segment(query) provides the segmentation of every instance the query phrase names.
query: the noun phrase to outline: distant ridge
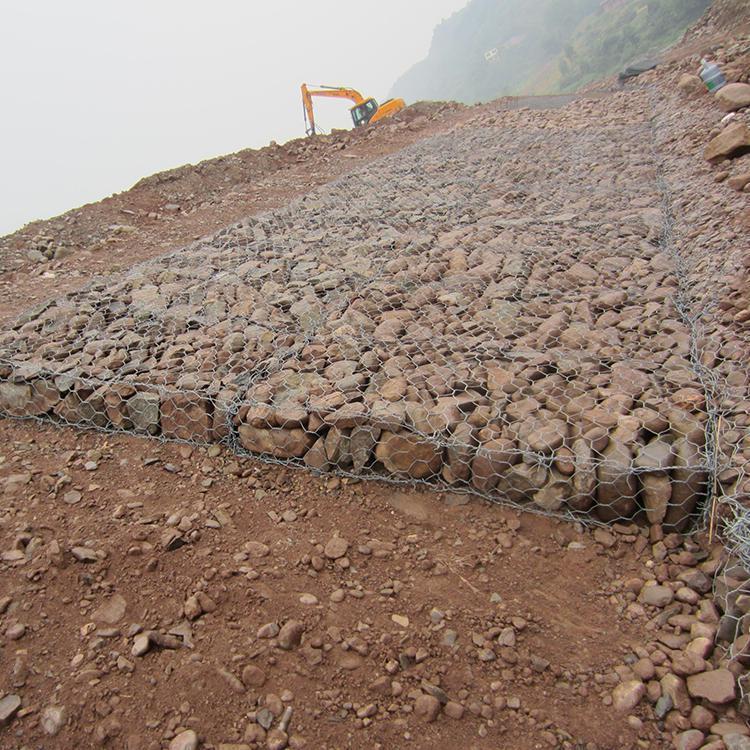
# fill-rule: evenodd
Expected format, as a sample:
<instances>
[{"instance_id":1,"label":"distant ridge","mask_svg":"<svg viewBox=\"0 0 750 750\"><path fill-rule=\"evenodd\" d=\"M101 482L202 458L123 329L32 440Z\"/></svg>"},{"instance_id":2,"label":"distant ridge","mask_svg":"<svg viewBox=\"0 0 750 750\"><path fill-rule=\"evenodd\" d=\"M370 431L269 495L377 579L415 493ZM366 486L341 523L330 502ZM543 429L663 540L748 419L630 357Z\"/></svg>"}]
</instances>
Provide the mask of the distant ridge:
<instances>
[{"instance_id":1,"label":"distant ridge","mask_svg":"<svg viewBox=\"0 0 750 750\"><path fill-rule=\"evenodd\" d=\"M677 41L691 24L697 21L711 4L710 0L541 0L531 3L526 0L470 0L469 5L436 27L428 57L408 70L394 85L392 93L408 100L454 100L472 104L506 95L558 93L573 91L596 80L610 75L641 57L651 55ZM738 0L724 0L726 6Z\"/></svg>"}]
</instances>

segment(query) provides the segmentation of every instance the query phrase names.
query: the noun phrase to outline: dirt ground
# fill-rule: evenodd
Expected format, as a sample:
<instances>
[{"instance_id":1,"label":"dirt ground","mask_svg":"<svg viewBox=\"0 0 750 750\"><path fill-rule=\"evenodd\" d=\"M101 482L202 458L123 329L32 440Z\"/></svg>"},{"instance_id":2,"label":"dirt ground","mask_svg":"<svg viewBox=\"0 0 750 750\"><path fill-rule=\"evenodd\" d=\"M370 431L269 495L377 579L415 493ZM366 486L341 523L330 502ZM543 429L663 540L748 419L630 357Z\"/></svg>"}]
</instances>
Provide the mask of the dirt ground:
<instances>
[{"instance_id":1,"label":"dirt ground","mask_svg":"<svg viewBox=\"0 0 750 750\"><path fill-rule=\"evenodd\" d=\"M321 748L434 747L555 747L567 737L574 747L638 747L624 716L614 716L604 702L617 678L611 669L645 639L644 624L623 619L622 581L638 574L636 535L619 534L612 548L603 547L589 532L568 524L459 497L309 475L211 450L5 421L0 459L0 485L4 485L0 537L2 550L37 548L31 559L6 561L0 574L3 592L18 606L12 617L26 627L21 639L10 641L3 621L5 681L23 682L24 714L0 738L3 747L95 747L109 739L112 747L159 748L181 728L194 728L210 748L241 742L253 712L277 701L292 708L291 745ZM464 707L462 718L429 723L414 714L414 692L427 682ZM154 648L141 658L132 655L135 633L151 630L167 633L178 626L181 648ZM286 651L261 634L264 625L291 621L304 625L303 645ZM70 723L56 738L48 738L39 727L40 711L48 704L64 704ZM198 591L210 598L209 611L193 620L185 619L185 602ZM92 562L78 562L73 551L84 547ZM343 557L329 544L339 536ZM505 646L489 649L501 633Z\"/></svg>"}]
</instances>

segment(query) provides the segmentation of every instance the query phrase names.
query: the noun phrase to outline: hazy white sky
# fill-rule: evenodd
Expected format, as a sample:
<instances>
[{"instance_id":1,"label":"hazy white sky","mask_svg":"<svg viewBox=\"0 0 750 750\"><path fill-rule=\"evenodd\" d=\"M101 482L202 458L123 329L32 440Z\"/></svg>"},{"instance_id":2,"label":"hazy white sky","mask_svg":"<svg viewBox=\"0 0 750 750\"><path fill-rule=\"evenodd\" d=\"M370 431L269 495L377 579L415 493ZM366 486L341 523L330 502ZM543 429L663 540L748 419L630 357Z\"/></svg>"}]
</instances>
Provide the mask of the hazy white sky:
<instances>
[{"instance_id":1,"label":"hazy white sky","mask_svg":"<svg viewBox=\"0 0 750 750\"><path fill-rule=\"evenodd\" d=\"M348 85L382 101L399 75L427 54L434 27L469 0L134 0L0 0L0 236L31 220L45 218L129 187L139 178L170 167L250 147L260 147L272 140L281 142L304 134L299 87L300 83ZM315 110L324 129L352 125L345 100L321 100Z\"/></svg>"}]
</instances>

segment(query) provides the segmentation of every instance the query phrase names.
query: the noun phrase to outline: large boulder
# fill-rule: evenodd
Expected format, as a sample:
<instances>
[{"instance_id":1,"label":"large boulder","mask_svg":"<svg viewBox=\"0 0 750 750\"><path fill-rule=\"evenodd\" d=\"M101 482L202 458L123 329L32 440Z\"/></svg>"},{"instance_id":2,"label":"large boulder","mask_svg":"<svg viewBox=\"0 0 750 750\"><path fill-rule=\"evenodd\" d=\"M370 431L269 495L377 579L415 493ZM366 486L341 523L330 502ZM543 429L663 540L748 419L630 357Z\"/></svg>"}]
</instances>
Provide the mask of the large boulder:
<instances>
[{"instance_id":1,"label":"large boulder","mask_svg":"<svg viewBox=\"0 0 750 750\"><path fill-rule=\"evenodd\" d=\"M664 522L672 495L672 485L669 471L674 463L675 457L671 442L666 438L660 436L653 439L646 445L640 447L637 451L634 464L640 471L639 475L643 491L642 496L643 502L649 522L653 524L659 524Z\"/></svg>"},{"instance_id":2,"label":"large boulder","mask_svg":"<svg viewBox=\"0 0 750 750\"><path fill-rule=\"evenodd\" d=\"M376 458L383 464L387 471L417 479L426 479L438 475L442 467L442 450L440 446L414 433L395 433L386 431L382 435L375 451Z\"/></svg>"},{"instance_id":3,"label":"large boulder","mask_svg":"<svg viewBox=\"0 0 750 750\"><path fill-rule=\"evenodd\" d=\"M744 123L738 122L729 125L718 135L709 142L704 151L704 157L707 161L714 162L740 154L750 149L750 130Z\"/></svg>"},{"instance_id":4,"label":"large boulder","mask_svg":"<svg viewBox=\"0 0 750 750\"><path fill-rule=\"evenodd\" d=\"M689 98L696 97L706 92L706 88L702 81L698 76L689 74L683 74L679 80L677 86L681 93Z\"/></svg>"},{"instance_id":5,"label":"large boulder","mask_svg":"<svg viewBox=\"0 0 750 750\"><path fill-rule=\"evenodd\" d=\"M737 111L746 107L750 106L750 84L742 83L731 83L726 85L715 94L716 98L719 104L724 111L729 112Z\"/></svg>"},{"instance_id":6,"label":"large boulder","mask_svg":"<svg viewBox=\"0 0 750 750\"><path fill-rule=\"evenodd\" d=\"M300 428L285 429L281 428L269 429L257 428L247 424L243 424L238 428L241 445L250 452L269 455L279 459L298 458L303 457L315 440L316 436Z\"/></svg>"},{"instance_id":7,"label":"large boulder","mask_svg":"<svg viewBox=\"0 0 750 750\"><path fill-rule=\"evenodd\" d=\"M636 498L638 491L638 486L633 467L633 456L629 448L622 443L612 440L602 454L603 459L598 468L598 478L599 482L597 498L598 502L597 512L600 518L605 521L629 520L636 510Z\"/></svg>"}]
</instances>

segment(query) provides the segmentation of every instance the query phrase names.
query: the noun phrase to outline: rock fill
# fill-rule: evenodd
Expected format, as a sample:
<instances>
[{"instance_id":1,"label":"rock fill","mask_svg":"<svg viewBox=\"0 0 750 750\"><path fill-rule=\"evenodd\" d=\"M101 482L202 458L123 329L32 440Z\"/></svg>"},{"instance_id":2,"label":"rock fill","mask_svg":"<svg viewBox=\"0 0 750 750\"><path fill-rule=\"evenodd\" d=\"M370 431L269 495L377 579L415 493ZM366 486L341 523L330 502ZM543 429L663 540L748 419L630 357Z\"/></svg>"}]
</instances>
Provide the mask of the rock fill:
<instances>
[{"instance_id":1,"label":"rock fill","mask_svg":"<svg viewBox=\"0 0 750 750\"><path fill-rule=\"evenodd\" d=\"M710 463L705 449L710 425L690 305L707 290L696 237L678 246L674 236L673 200L663 170L685 167L659 150L659 102L648 92L629 92L595 100L583 99L558 112L516 112L512 118L483 113L468 127L422 142L268 214L254 216L169 255L141 265L115 281L97 284L26 312L0 339L0 411L11 416L29 416L200 443L226 442L237 450L322 471L433 483L554 512L592 513L605 522L639 517L680 530L694 517L706 493Z\"/></svg>"}]
</instances>

